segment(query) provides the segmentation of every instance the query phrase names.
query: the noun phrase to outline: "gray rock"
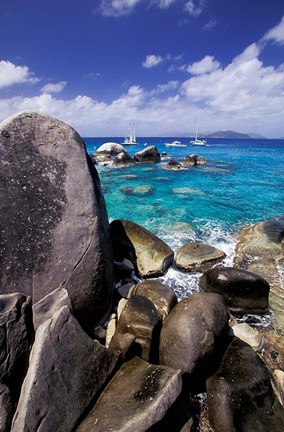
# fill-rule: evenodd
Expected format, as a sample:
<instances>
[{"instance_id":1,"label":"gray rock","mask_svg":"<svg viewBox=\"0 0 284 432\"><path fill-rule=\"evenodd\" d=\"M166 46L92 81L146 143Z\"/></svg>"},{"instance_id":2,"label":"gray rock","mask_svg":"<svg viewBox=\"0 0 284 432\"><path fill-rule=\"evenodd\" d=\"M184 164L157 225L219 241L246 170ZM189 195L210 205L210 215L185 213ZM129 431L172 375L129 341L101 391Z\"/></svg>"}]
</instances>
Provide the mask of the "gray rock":
<instances>
[{"instance_id":1,"label":"gray rock","mask_svg":"<svg viewBox=\"0 0 284 432\"><path fill-rule=\"evenodd\" d=\"M75 130L60 121L42 114L27 111L10 118L0 124L0 153L2 162L1 177L1 203L0 222L2 229L0 244L0 290L4 293L20 292L32 296L33 303L37 302L55 289L62 287L66 288L70 296L75 314L85 328L90 329L107 315L110 307L110 299L113 288L113 272L108 219L104 199L101 192L100 183L96 169L87 154L84 143Z\"/></svg>"},{"instance_id":2,"label":"gray rock","mask_svg":"<svg viewBox=\"0 0 284 432\"><path fill-rule=\"evenodd\" d=\"M126 152L125 148L121 145L117 143L113 142L107 142L102 145L96 150L95 154L98 153L103 153L108 154L111 156L115 156L121 153L126 153Z\"/></svg>"},{"instance_id":3,"label":"gray rock","mask_svg":"<svg viewBox=\"0 0 284 432\"><path fill-rule=\"evenodd\" d=\"M121 351L124 355L134 341L138 349L139 346L139 352L144 360L148 361L152 360L153 352L158 351L155 338L155 332L159 319L157 311L153 303L146 298L138 295L134 295L128 300L122 311L118 321L115 333L110 342L109 347L114 350ZM130 334L134 337L129 337Z\"/></svg>"},{"instance_id":4,"label":"gray rock","mask_svg":"<svg viewBox=\"0 0 284 432\"><path fill-rule=\"evenodd\" d=\"M274 394L270 380L270 375L267 368L260 358L251 347L235 338L227 350L220 367L217 373L208 379L206 385L207 389L209 416L210 424L215 432L267 432L283 430L284 420L284 411Z\"/></svg>"},{"instance_id":5,"label":"gray rock","mask_svg":"<svg viewBox=\"0 0 284 432\"><path fill-rule=\"evenodd\" d=\"M21 386L27 367L31 341L33 338L31 298L17 293L13 294L5 294L0 296L0 383L8 387L11 399L11 404L14 408L18 399ZM5 399L8 393L4 391Z\"/></svg>"},{"instance_id":6,"label":"gray rock","mask_svg":"<svg viewBox=\"0 0 284 432\"><path fill-rule=\"evenodd\" d=\"M139 295L145 297L153 302L155 306L161 320L164 320L171 310L177 303L177 297L173 289L163 284L157 280L147 280L135 286L131 289L130 296L135 295Z\"/></svg>"},{"instance_id":7,"label":"gray rock","mask_svg":"<svg viewBox=\"0 0 284 432\"><path fill-rule=\"evenodd\" d=\"M195 154L188 156L187 156L184 158L183 163L184 165L189 166L193 166L197 165L197 155L193 155Z\"/></svg>"},{"instance_id":8,"label":"gray rock","mask_svg":"<svg viewBox=\"0 0 284 432\"><path fill-rule=\"evenodd\" d=\"M110 225L110 233L113 247L114 259L117 261L121 261L125 258L129 259L133 264L138 276L146 278L162 276L173 262L174 253L170 247L155 235L141 226L133 222L126 220L113 220Z\"/></svg>"},{"instance_id":9,"label":"gray rock","mask_svg":"<svg viewBox=\"0 0 284 432\"><path fill-rule=\"evenodd\" d=\"M199 364L204 361L205 357L210 358L214 350L217 339L228 327L229 314L227 309L221 296L216 294L195 293L188 298L184 298L174 307L169 315L165 320L161 331L160 340L160 363L177 369L181 369L182 373L192 373Z\"/></svg>"},{"instance_id":10,"label":"gray rock","mask_svg":"<svg viewBox=\"0 0 284 432\"><path fill-rule=\"evenodd\" d=\"M184 244L176 253L176 266L185 271L201 271L203 272L207 270L215 264L223 260L227 256L224 252L214 247L201 243L193 242Z\"/></svg>"},{"instance_id":11,"label":"gray rock","mask_svg":"<svg viewBox=\"0 0 284 432\"><path fill-rule=\"evenodd\" d=\"M156 365L151 365L136 357L124 364L114 377L100 397L95 406L90 413L77 429L77 432L104 432L108 431L123 432L144 432L161 419L180 393L182 386L181 376L180 372L164 366Z\"/></svg>"},{"instance_id":12,"label":"gray rock","mask_svg":"<svg viewBox=\"0 0 284 432\"><path fill-rule=\"evenodd\" d=\"M161 161L160 154L156 147L154 146L149 146L134 154L134 160L135 162L146 163L158 163Z\"/></svg>"},{"instance_id":13,"label":"gray rock","mask_svg":"<svg viewBox=\"0 0 284 432\"><path fill-rule=\"evenodd\" d=\"M33 306L33 321L35 332L39 326L52 317L53 314L64 306L68 306L71 311L72 307L70 296L69 298L68 291L64 288L58 288L46 296Z\"/></svg>"},{"instance_id":14,"label":"gray rock","mask_svg":"<svg viewBox=\"0 0 284 432\"><path fill-rule=\"evenodd\" d=\"M113 166L126 166L131 165L135 163L134 160L128 153L124 151L118 154L113 161Z\"/></svg>"},{"instance_id":15,"label":"gray rock","mask_svg":"<svg viewBox=\"0 0 284 432\"><path fill-rule=\"evenodd\" d=\"M258 274L267 280L270 286L269 305L272 311L272 328L279 334L284 334L284 317L283 276L282 271L284 260L284 220L283 219L271 220L261 222L243 230L238 236L234 261L234 265Z\"/></svg>"},{"instance_id":16,"label":"gray rock","mask_svg":"<svg viewBox=\"0 0 284 432\"><path fill-rule=\"evenodd\" d=\"M229 267L225 268L215 268L208 271L200 278L199 283L201 289L206 292L212 292L221 294L230 310L241 313L251 312L256 313L266 312L268 308L269 285L267 281L259 275L240 269Z\"/></svg>"},{"instance_id":17,"label":"gray rock","mask_svg":"<svg viewBox=\"0 0 284 432\"><path fill-rule=\"evenodd\" d=\"M73 430L74 426L103 384L115 366L117 358L116 354L104 347L98 342L91 339L82 329L77 321L72 315L68 307L64 306L49 319L38 328L30 357L30 365L22 387L21 393L16 413L14 417L11 432L36 432L40 430L46 432L65 432Z\"/></svg>"},{"instance_id":18,"label":"gray rock","mask_svg":"<svg viewBox=\"0 0 284 432\"><path fill-rule=\"evenodd\" d=\"M0 384L0 432L9 432L10 430L12 420L14 412L13 402L12 401L9 389L6 385L2 384Z\"/></svg>"},{"instance_id":19,"label":"gray rock","mask_svg":"<svg viewBox=\"0 0 284 432\"><path fill-rule=\"evenodd\" d=\"M182 164L177 161L173 158L171 158L168 162L168 163L164 165L163 169L169 170L174 169L174 170L176 169L180 169L182 168Z\"/></svg>"}]
</instances>

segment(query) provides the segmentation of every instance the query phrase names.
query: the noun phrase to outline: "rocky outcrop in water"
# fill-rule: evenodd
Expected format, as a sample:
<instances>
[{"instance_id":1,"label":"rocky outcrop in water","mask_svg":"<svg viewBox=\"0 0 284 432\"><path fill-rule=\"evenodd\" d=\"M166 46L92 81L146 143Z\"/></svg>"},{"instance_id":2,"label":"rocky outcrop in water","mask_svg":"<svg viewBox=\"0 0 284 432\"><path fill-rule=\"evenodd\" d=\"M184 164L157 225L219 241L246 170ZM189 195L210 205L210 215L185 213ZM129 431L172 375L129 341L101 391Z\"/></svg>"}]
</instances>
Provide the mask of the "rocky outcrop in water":
<instances>
[{"instance_id":1,"label":"rocky outcrop in water","mask_svg":"<svg viewBox=\"0 0 284 432\"><path fill-rule=\"evenodd\" d=\"M83 326L89 331L106 316L110 308L110 301L113 284L112 257L109 236L109 227L104 198L101 192L99 179L95 168L88 158L83 141L73 129L59 120L34 112L23 112L0 123L1 185L1 206L0 221L2 232L0 243L0 293L11 293L18 292L31 297L34 304L55 289L62 287L66 288L71 299L74 312Z\"/></svg>"},{"instance_id":2,"label":"rocky outcrop in water","mask_svg":"<svg viewBox=\"0 0 284 432\"><path fill-rule=\"evenodd\" d=\"M284 301L283 278L284 250L284 219L261 222L243 230L239 235L237 240L236 253L234 261L234 265L249 271L257 273L266 279L270 285L270 291L269 300L273 315L273 326L277 332L284 336L284 312L283 307Z\"/></svg>"},{"instance_id":3,"label":"rocky outcrop in water","mask_svg":"<svg viewBox=\"0 0 284 432\"><path fill-rule=\"evenodd\" d=\"M161 161L160 154L156 147L154 146L149 146L144 149L140 151L135 153L134 158L135 162L146 163L158 163Z\"/></svg>"},{"instance_id":4,"label":"rocky outcrop in water","mask_svg":"<svg viewBox=\"0 0 284 432\"><path fill-rule=\"evenodd\" d=\"M114 158L112 166L127 166L132 165L135 163L133 158L127 153L125 152L121 152Z\"/></svg>"},{"instance_id":5,"label":"rocky outcrop in water","mask_svg":"<svg viewBox=\"0 0 284 432\"><path fill-rule=\"evenodd\" d=\"M241 269L229 267L224 268L216 268L208 270L200 279L199 284L200 287L203 291L217 293L222 295L227 305L232 311L242 313L263 313L268 311L269 284L264 278L254 273Z\"/></svg>"},{"instance_id":6,"label":"rocky outcrop in water","mask_svg":"<svg viewBox=\"0 0 284 432\"><path fill-rule=\"evenodd\" d=\"M132 263L138 275L145 278L156 277L163 275L172 263L174 257L174 253L170 247L155 235L139 225L127 220L116 220L111 222L110 227L110 232L112 241L114 257L115 261L121 261L125 258L129 259Z\"/></svg>"},{"instance_id":7,"label":"rocky outcrop in water","mask_svg":"<svg viewBox=\"0 0 284 432\"><path fill-rule=\"evenodd\" d=\"M200 243L193 242L189 243L185 243L176 253L176 266L184 271L199 271L204 272L217 263L223 260L227 256L224 252L212 246Z\"/></svg>"},{"instance_id":8,"label":"rocky outcrop in water","mask_svg":"<svg viewBox=\"0 0 284 432\"><path fill-rule=\"evenodd\" d=\"M80 137L72 129L55 119L28 112L7 121L0 127L1 177L1 206L0 273L0 432L25 432L123 431L158 432L212 431L206 412L205 394L207 381L210 420L215 432L223 432L226 424L235 432L269 432L280 429L283 422L283 338L270 329L259 335L255 329L240 329L228 310L221 295L210 293L196 293L178 302L173 289L156 280L139 280L164 274L173 263L173 251L157 236L131 221L118 220L111 223L111 238L115 261L114 269L105 204L96 171L90 161ZM242 293L244 279L242 270L234 269L234 296ZM279 230L270 228L273 246L282 242ZM235 338L232 344L233 334L249 342L258 354ZM114 270L120 288L113 291ZM110 308L111 315L103 321Z\"/></svg>"}]
</instances>

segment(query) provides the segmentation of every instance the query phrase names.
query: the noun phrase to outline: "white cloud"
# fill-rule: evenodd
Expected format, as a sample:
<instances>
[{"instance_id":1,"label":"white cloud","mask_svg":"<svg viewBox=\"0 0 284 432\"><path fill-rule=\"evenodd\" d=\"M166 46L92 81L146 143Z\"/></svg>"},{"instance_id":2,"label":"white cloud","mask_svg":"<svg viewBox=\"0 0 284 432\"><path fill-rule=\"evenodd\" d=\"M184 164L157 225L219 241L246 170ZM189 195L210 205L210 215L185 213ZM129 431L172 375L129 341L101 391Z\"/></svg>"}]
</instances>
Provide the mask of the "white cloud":
<instances>
[{"instance_id":1,"label":"white cloud","mask_svg":"<svg viewBox=\"0 0 284 432\"><path fill-rule=\"evenodd\" d=\"M167 82L169 83L163 84L158 84L155 89L154 88L151 92L152 95L156 95L161 94L166 92L175 90L177 89L179 85L179 81L175 80L171 80Z\"/></svg>"},{"instance_id":2,"label":"white cloud","mask_svg":"<svg viewBox=\"0 0 284 432\"><path fill-rule=\"evenodd\" d=\"M160 55L156 55L150 54L152 55L147 55L145 60L142 65L146 68L151 68L157 66L159 64L163 61L163 59Z\"/></svg>"},{"instance_id":3,"label":"white cloud","mask_svg":"<svg viewBox=\"0 0 284 432\"><path fill-rule=\"evenodd\" d=\"M3 88L11 86L15 84L26 83L35 83L40 80L34 76L32 72L30 72L28 66L17 66L12 63L8 61L0 60L0 88Z\"/></svg>"},{"instance_id":4,"label":"white cloud","mask_svg":"<svg viewBox=\"0 0 284 432\"><path fill-rule=\"evenodd\" d=\"M140 0L101 0L100 6L100 10L103 15L108 16L114 16L116 17L126 15L132 12L133 8L139 3L142 1Z\"/></svg>"},{"instance_id":5,"label":"white cloud","mask_svg":"<svg viewBox=\"0 0 284 432\"><path fill-rule=\"evenodd\" d=\"M67 84L67 82L65 81L60 81L62 82L54 83L49 83L43 86L40 90L44 93L58 93L62 91L65 87Z\"/></svg>"},{"instance_id":6,"label":"white cloud","mask_svg":"<svg viewBox=\"0 0 284 432\"><path fill-rule=\"evenodd\" d=\"M191 63L193 64L188 65L187 70L190 73L194 75L200 75L209 73L219 68L220 64L217 60L214 59L214 56L211 56L207 55L201 60L197 62Z\"/></svg>"},{"instance_id":7,"label":"white cloud","mask_svg":"<svg viewBox=\"0 0 284 432\"><path fill-rule=\"evenodd\" d=\"M204 8L205 4L204 0L188 0L185 5L184 7L185 11L189 13L190 15L194 17L199 16L202 12Z\"/></svg>"},{"instance_id":8,"label":"white cloud","mask_svg":"<svg viewBox=\"0 0 284 432\"><path fill-rule=\"evenodd\" d=\"M262 39L262 41L267 41L271 40L278 44L283 45L284 43L284 16L283 16L279 24L274 27L267 32Z\"/></svg>"}]
</instances>

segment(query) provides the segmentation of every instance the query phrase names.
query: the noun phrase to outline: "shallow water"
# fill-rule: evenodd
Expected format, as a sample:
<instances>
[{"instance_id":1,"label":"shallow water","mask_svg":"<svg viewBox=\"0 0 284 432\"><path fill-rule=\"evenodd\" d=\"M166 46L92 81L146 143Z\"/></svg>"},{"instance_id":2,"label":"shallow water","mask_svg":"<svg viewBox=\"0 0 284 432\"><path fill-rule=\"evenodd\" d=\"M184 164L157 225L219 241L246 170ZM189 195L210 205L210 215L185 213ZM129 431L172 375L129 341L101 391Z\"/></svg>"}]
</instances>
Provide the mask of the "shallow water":
<instances>
[{"instance_id":1,"label":"shallow water","mask_svg":"<svg viewBox=\"0 0 284 432\"><path fill-rule=\"evenodd\" d=\"M182 161L185 156L193 153L206 158L207 164L193 167L180 171L167 171L163 169L166 159L159 164L151 165L138 165L122 168L97 166L110 219L129 219L145 227L157 235L170 245L175 252L186 241L201 241L223 250L227 255L225 265L232 265L236 234L246 225L282 215L284 211L284 140L261 140L257 139L241 140L210 139L207 146L198 147L188 144L189 140L176 137L170 138L141 138L139 145L126 148L131 155L145 148L144 143L156 146L160 152L167 152L168 156ZM162 279L175 289L180 298L197 290L198 274L185 274L172 267ZM91 153L102 144L109 141L120 143L122 138L84 138L88 153ZM164 143L177 139L189 145L185 148L166 148ZM134 193L130 195L122 191L127 187L133 189L142 187L149 192L145 195Z\"/></svg>"}]
</instances>

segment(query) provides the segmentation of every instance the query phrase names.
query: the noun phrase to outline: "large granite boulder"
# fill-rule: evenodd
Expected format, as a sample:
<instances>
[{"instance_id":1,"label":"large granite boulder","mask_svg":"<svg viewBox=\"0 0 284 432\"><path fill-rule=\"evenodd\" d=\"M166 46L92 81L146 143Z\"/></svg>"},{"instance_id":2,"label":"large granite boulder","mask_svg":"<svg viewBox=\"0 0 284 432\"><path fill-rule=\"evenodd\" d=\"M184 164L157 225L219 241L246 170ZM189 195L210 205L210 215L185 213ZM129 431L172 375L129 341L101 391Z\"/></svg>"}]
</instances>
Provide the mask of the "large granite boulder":
<instances>
[{"instance_id":1,"label":"large granite boulder","mask_svg":"<svg viewBox=\"0 0 284 432\"><path fill-rule=\"evenodd\" d=\"M165 320L161 331L160 340L160 363L180 370L184 373L191 373L199 366L204 363L211 357L214 352L215 346L218 339L228 328L229 313L221 296L217 294L195 293L188 298L182 299L172 310Z\"/></svg>"},{"instance_id":2,"label":"large granite boulder","mask_svg":"<svg viewBox=\"0 0 284 432\"><path fill-rule=\"evenodd\" d=\"M154 357L158 357L154 353L158 351L158 344L156 339L157 327L159 320L159 316L153 303L148 299L139 295L135 295L128 299L120 314L115 333L110 342L109 347L115 351L121 351L124 355L135 341L136 349L144 360L148 361L152 361ZM129 337L130 334L134 337Z\"/></svg>"},{"instance_id":3,"label":"large granite boulder","mask_svg":"<svg viewBox=\"0 0 284 432\"><path fill-rule=\"evenodd\" d=\"M28 366L28 360L30 347L33 337L32 321L31 298L18 293L13 294L8 294L0 295L0 431L9 431L10 429L12 418L18 399L22 382Z\"/></svg>"},{"instance_id":4,"label":"large granite boulder","mask_svg":"<svg viewBox=\"0 0 284 432\"><path fill-rule=\"evenodd\" d=\"M267 368L260 358L253 350L250 346L235 338L227 350L224 357L220 368L217 373L208 379L206 384L208 401L209 417L212 428L216 432L267 432L283 430L284 420L284 411L274 393L270 380L270 375Z\"/></svg>"},{"instance_id":5,"label":"large granite boulder","mask_svg":"<svg viewBox=\"0 0 284 432\"><path fill-rule=\"evenodd\" d=\"M124 147L120 144L113 142L107 142L102 145L96 150L95 154L98 153L103 153L108 154L111 156L116 156L121 153L126 153L126 151Z\"/></svg>"},{"instance_id":6,"label":"large granite boulder","mask_svg":"<svg viewBox=\"0 0 284 432\"><path fill-rule=\"evenodd\" d=\"M280 334L284 335L284 301L283 278L283 272L282 270L284 262L284 219L272 220L261 222L243 230L239 235L237 239L236 251L234 261L234 265L258 274L266 279L270 285L269 304L273 314L272 327Z\"/></svg>"},{"instance_id":7,"label":"large granite boulder","mask_svg":"<svg viewBox=\"0 0 284 432\"><path fill-rule=\"evenodd\" d=\"M164 284L157 280L146 280L132 287L129 293L129 297L135 295L139 295L145 297L153 302L157 310L160 319L164 320L168 315L173 307L177 304L177 297L173 289Z\"/></svg>"},{"instance_id":8,"label":"large granite boulder","mask_svg":"<svg viewBox=\"0 0 284 432\"><path fill-rule=\"evenodd\" d=\"M77 321L72 315L68 306L63 306L59 311L55 312L53 316L38 328L30 357L29 368L23 384L16 413L14 417L11 432L38 432L39 430L51 432L64 432L72 430L105 381L112 371L117 361L117 354L103 346L97 341L90 338L82 329Z\"/></svg>"},{"instance_id":9,"label":"large granite boulder","mask_svg":"<svg viewBox=\"0 0 284 432\"><path fill-rule=\"evenodd\" d=\"M139 276L147 278L162 276L173 262L174 253L169 246L151 232L139 225L129 220L113 220L110 225L110 232L113 248L114 260L121 262L125 258L129 259L133 264L135 269Z\"/></svg>"},{"instance_id":10,"label":"large granite boulder","mask_svg":"<svg viewBox=\"0 0 284 432\"><path fill-rule=\"evenodd\" d=\"M124 364L111 381L102 394L94 407L89 414L83 421L76 432L104 432L108 431L123 432L144 432L163 417L168 409L178 396L181 391L182 383L180 372L164 366L150 364L136 357Z\"/></svg>"},{"instance_id":11,"label":"large granite boulder","mask_svg":"<svg viewBox=\"0 0 284 432\"><path fill-rule=\"evenodd\" d=\"M227 256L224 252L214 247L209 245L195 242L185 244L180 248L179 248L176 254L176 266L184 271L199 271L204 272L217 263L223 260Z\"/></svg>"},{"instance_id":12,"label":"large granite boulder","mask_svg":"<svg viewBox=\"0 0 284 432\"><path fill-rule=\"evenodd\" d=\"M60 121L45 115L27 111L9 118L0 124L0 152L2 163L1 174L1 203L0 222L2 235L0 241L0 292L5 293L19 292L31 296L34 304L55 289L65 286L70 296L74 312L84 327L89 330L106 316L110 307L110 299L113 288L113 269L107 212L97 172L87 155L84 143L75 130Z\"/></svg>"},{"instance_id":13,"label":"large granite boulder","mask_svg":"<svg viewBox=\"0 0 284 432\"><path fill-rule=\"evenodd\" d=\"M146 163L158 163L161 161L160 154L156 147L154 146L149 146L144 149L134 154L134 160L135 162Z\"/></svg>"},{"instance_id":14,"label":"large granite boulder","mask_svg":"<svg viewBox=\"0 0 284 432\"><path fill-rule=\"evenodd\" d=\"M125 166L132 165L135 163L133 158L126 152L121 152L114 158L113 162L113 166Z\"/></svg>"},{"instance_id":15,"label":"large granite boulder","mask_svg":"<svg viewBox=\"0 0 284 432\"><path fill-rule=\"evenodd\" d=\"M224 268L214 268L207 271L199 280L199 285L202 290L206 292L217 293L222 295L227 305L233 312L244 313L250 312L253 313L262 313L267 312L268 307L269 285L267 281L257 274L240 269L229 267Z\"/></svg>"}]
</instances>

